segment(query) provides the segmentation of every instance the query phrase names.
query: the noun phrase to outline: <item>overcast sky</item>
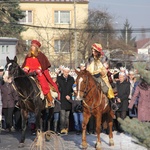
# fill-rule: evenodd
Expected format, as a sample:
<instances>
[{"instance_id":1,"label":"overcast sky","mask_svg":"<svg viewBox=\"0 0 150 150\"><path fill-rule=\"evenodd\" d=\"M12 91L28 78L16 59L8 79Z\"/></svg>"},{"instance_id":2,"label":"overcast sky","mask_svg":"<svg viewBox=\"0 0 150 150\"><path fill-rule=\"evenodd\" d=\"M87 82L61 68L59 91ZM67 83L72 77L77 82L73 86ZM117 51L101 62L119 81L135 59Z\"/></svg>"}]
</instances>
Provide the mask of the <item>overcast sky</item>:
<instances>
[{"instance_id":1,"label":"overcast sky","mask_svg":"<svg viewBox=\"0 0 150 150\"><path fill-rule=\"evenodd\" d=\"M134 28L150 28L150 0L89 0L89 8L91 9L95 9L106 10L107 8L107 12L108 12L114 16L115 16L115 18L114 22L118 22L118 28L122 27L125 22L125 21L127 18L129 22L133 29Z\"/></svg>"}]
</instances>

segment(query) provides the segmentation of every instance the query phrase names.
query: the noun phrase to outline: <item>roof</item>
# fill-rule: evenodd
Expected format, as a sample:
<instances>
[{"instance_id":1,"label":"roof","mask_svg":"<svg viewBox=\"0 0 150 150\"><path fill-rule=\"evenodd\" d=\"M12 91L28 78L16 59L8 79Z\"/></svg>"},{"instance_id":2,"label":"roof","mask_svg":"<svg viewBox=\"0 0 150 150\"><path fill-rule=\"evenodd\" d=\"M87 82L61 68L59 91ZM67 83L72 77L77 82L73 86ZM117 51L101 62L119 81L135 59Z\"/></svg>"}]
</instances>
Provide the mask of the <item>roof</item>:
<instances>
[{"instance_id":1,"label":"roof","mask_svg":"<svg viewBox=\"0 0 150 150\"><path fill-rule=\"evenodd\" d=\"M50 2L57 3L55 2L60 3L66 3L70 2L75 3L73 2L80 3L87 3L90 1L88 0L20 0L20 2L29 2L33 3L34 2L35 3L42 2L45 3L43 2L47 3Z\"/></svg>"},{"instance_id":2,"label":"roof","mask_svg":"<svg viewBox=\"0 0 150 150\"><path fill-rule=\"evenodd\" d=\"M137 49L146 48L149 44L150 46L150 38L146 38L141 40L136 41Z\"/></svg>"}]
</instances>

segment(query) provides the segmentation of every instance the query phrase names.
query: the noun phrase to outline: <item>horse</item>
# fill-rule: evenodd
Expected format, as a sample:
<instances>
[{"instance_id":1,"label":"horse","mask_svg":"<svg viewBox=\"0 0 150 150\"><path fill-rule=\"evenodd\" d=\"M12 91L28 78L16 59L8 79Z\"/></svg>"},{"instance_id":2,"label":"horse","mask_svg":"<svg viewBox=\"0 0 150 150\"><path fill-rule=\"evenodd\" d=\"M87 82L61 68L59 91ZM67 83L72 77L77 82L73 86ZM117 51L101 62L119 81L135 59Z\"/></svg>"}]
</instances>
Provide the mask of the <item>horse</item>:
<instances>
[{"instance_id":1,"label":"horse","mask_svg":"<svg viewBox=\"0 0 150 150\"><path fill-rule=\"evenodd\" d=\"M28 116L28 112L33 112L35 113L36 121L36 126L37 130L40 129L41 125L41 112L45 110L46 102L46 101L44 98L42 101L41 96L41 91L37 84L35 79L32 77L26 74L23 70L18 64L17 62L17 58L15 55L14 59L9 59L7 56L6 61L7 61L4 72L3 77L4 82L8 82L12 83L12 85L17 92L19 97L18 104L19 107L21 112L22 122L22 130L20 142L18 147L24 147L25 137L26 131L26 127Z\"/></svg>"},{"instance_id":2,"label":"horse","mask_svg":"<svg viewBox=\"0 0 150 150\"><path fill-rule=\"evenodd\" d=\"M102 121L103 119L101 118L104 118L105 124L106 122L109 127L109 145L112 146L114 145L112 129L113 125L113 120L114 114L112 110L108 100L104 94L96 81L90 73L85 69L86 70L75 70L77 76L76 80L77 88L76 100L82 100L83 108L83 113L82 132L82 148L85 149L87 148L86 134L86 130L87 124L89 120L91 115L92 115L95 117L96 121L96 127L97 141L95 145L96 150L101 150L101 143L100 136Z\"/></svg>"}]
</instances>

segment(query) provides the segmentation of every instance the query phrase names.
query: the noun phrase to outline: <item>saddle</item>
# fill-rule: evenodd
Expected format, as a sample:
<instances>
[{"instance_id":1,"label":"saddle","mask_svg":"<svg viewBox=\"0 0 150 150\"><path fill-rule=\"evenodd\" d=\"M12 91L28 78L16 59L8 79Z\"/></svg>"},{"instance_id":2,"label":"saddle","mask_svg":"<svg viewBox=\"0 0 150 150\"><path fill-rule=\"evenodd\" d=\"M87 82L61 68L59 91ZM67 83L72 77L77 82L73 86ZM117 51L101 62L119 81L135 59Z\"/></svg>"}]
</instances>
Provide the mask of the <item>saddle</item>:
<instances>
[{"instance_id":1,"label":"saddle","mask_svg":"<svg viewBox=\"0 0 150 150\"><path fill-rule=\"evenodd\" d=\"M33 76L28 76L33 80L34 80L36 84L40 91L40 97L43 101L44 99L45 98L42 90L38 80L37 78ZM57 98L58 96L58 94L54 87L49 83L50 89L51 94L53 98Z\"/></svg>"}]
</instances>

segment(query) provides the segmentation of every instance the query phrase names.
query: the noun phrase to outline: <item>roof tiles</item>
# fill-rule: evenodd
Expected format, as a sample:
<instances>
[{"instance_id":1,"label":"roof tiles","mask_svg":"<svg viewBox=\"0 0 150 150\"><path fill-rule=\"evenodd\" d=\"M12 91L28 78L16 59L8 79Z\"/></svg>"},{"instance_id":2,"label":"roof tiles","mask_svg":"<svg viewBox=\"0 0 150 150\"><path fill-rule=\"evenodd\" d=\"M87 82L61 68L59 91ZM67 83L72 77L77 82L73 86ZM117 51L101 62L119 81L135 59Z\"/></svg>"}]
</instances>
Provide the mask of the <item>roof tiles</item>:
<instances>
[{"instance_id":1,"label":"roof tiles","mask_svg":"<svg viewBox=\"0 0 150 150\"><path fill-rule=\"evenodd\" d=\"M78 2L89 2L89 0L19 0L22 2L75 2L73 1Z\"/></svg>"}]
</instances>

